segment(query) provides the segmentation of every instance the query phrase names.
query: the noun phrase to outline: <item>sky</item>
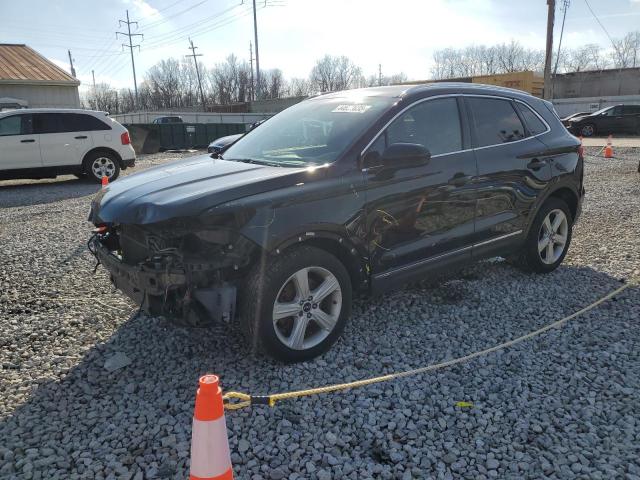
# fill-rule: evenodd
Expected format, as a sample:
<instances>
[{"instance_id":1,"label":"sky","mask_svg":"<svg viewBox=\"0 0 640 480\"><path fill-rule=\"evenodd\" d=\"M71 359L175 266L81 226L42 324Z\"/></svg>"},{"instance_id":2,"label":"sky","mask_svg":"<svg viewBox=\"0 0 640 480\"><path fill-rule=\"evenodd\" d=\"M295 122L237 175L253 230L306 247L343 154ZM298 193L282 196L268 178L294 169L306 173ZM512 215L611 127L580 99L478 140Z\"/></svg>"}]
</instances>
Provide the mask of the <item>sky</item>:
<instances>
[{"instance_id":1,"label":"sky","mask_svg":"<svg viewBox=\"0 0 640 480\"><path fill-rule=\"evenodd\" d=\"M488 45L516 40L526 47L544 50L547 12L546 0L257 0L260 69L281 68L286 77L307 77L316 60L326 54L349 56L361 68L366 76L376 73L381 63L383 76L403 72L411 79L429 79L434 49L484 44ZM233 53L242 60L249 60L249 42L253 40L253 20L250 0L0 0L0 43L25 43L69 72L69 62L67 50L71 50L77 74L84 90L91 85L93 69L97 83L106 82L117 88L133 86L130 53L120 46L128 40L120 36L117 40L115 31L126 31L126 25L118 25L118 19L126 19L126 10L133 22L132 33L142 33L145 37L134 37L141 49L134 52L138 82L142 81L146 70L164 58L181 58L190 53L188 39L192 39L203 56L198 58L207 66L214 66ZM574 48L590 43L611 47L609 39L586 6L585 0L571 0L566 18L563 48ZM630 31L640 30L640 0L587 0L612 37L621 37ZM562 14L559 7L556 16L555 41L557 46Z\"/></svg>"}]
</instances>

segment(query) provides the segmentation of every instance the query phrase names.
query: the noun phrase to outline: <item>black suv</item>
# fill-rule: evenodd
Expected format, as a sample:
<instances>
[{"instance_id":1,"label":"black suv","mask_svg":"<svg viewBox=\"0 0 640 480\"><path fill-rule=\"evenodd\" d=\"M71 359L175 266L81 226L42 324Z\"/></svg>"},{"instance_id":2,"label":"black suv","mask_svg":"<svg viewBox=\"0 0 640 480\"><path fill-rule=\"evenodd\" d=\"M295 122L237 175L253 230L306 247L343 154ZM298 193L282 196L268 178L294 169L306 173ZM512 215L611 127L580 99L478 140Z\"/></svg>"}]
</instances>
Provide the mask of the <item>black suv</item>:
<instances>
[{"instance_id":1,"label":"black suv","mask_svg":"<svg viewBox=\"0 0 640 480\"><path fill-rule=\"evenodd\" d=\"M593 113L574 117L568 120L568 127L570 131L576 135L581 135L587 137L597 134L604 135L608 135L616 133L625 133L640 134L640 105L618 105L604 108Z\"/></svg>"},{"instance_id":2,"label":"black suv","mask_svg":"<svg viewBox=\"0 0 640 480\"><path fill-rule=\"evenodd\" d=\"M112 183L94 199L90 219L97 226L89 247L110 273L113 283L147 310L192 325L218 320L231 321L238 305L238 320L250 340L284 362L309 359L328 349L341 333L350 314L353 291L379 292L487 257L504 256L523 269L543 273L552 271L562 262L571 241L572 226L581 211L583 163L580 142L565 130L550 103L514 90L478 85L441 83L431 85L382 87L339 92L313 97L283 111L236 142L220 158L194 157L139 172Z\"/></svg>"}]
</instances>

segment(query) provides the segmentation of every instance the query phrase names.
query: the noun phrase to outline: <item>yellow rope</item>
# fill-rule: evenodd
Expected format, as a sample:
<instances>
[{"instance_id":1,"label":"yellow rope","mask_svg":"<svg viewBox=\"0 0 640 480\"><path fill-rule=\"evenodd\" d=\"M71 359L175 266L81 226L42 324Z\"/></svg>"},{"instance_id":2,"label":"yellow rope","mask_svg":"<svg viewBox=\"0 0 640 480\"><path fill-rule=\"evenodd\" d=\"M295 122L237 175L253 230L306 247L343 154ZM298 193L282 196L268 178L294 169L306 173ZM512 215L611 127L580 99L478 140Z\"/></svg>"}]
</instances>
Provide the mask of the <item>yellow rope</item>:
<instances>
[{"instance_id":1,"label":"yellow rope","mask_svg":"<svg viewBox=\"0 0 640 480\"><path fill-rule=\"evenodd\" d=\"M322 387L279 393L263 396L254 396L244 393L232 391L224 394L225 408L229 410L235 410L258 404L273 406L278 401L309 396L362 387L414 375L425 373L459 364L514 345L537 336L547 331L560 326L569 321L591 310L638 283L638 278L633 278L627 283L618 288L587 306L563 318L522 336L516 338L492 347L450 360L435 364L406 371L369 378L351 382L330 385Z\"/></svg>"}]
</instances>

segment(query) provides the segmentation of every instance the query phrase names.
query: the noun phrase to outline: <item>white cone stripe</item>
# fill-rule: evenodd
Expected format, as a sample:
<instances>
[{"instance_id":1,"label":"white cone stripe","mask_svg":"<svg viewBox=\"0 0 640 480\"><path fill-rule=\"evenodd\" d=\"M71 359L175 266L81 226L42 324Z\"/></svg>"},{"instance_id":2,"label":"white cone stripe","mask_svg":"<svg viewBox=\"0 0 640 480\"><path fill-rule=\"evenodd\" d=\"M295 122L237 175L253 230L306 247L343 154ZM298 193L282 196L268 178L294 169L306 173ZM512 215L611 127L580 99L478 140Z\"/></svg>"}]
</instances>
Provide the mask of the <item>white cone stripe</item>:
<instances>
[{"instance_id":1,"label":"white cone stripe","mask_svg":"<svg viewBox=\"0 0 640 480\"><path fill-rule=\"evenodd\" d=\"M215 477L224 474L231 466L230 454L225 420L223 416L215 421L201 421L194 418L192 429L191 458L191 474L201 478L206 478Z\"/></svg>"}]
</instances>

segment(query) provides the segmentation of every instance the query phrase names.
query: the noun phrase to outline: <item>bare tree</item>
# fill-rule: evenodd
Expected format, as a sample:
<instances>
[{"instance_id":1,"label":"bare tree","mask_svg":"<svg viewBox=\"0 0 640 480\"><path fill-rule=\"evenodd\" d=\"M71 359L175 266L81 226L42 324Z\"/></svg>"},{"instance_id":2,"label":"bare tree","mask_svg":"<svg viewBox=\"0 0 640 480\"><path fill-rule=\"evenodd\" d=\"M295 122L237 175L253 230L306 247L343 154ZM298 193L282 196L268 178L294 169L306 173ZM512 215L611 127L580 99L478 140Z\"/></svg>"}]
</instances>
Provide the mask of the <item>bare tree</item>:
<instances>
[{"instance_id":1,"label":"bare tree","mask_svg":"<svg viewBox=\"0 0 640 480\"><path fill-rule=\"evenodd\" d=\"M640 66L640 31L628 32L622 39L616 40L614 42L615 49L612 55L613 63L616 68L627 68Z\"/></svg>"},{"instance_id":2,"label":"bare tree","mask_svg":"<svg viewBox=\"0 0 640 480\"><path fill-rule=\"evenodd\" d=\"M354 87L357 83L362 81L362 75L360 67L356 66L347 56L337 56L326 55L317 61L310 74L310 82L313 88L321 92L334 91L342 90Z\"/></svg>"},{"instance_id":3,"label":"bare tree","mask_svg":"<svg viewBox=\"0 0 640 480\"><path fill-rule=\"evenodd\" d=\"M309 80L302 78L291 78L289 81L288 95L293 96L307 96L311 94L311 86Z\"/></svg>"},{"instance_id":4,"label":"bare tree","mask_svg":"<svg viewBox=\"0 0 640 480\"><path fill-rule=\"evenodd\" d=\"M598 70L606 68L608 64L606 57L602 55L602 48L596 44L588 44L579 48L567 51L565 59L564 68L565 72L576 72L588 70Z\"/></svg>"},{"instance_id":5,"label":"bare tree","mask_svg":"<svg viewBox=\"0 0 640 480\"><path fill-rule=\"evenodd\" d=\"M516 40L509 43L490 46L471 46L460 49L447 48L435 51L433 57L434 63L431 71L433 78L440 79L486 75L501 73L507 73L525 70L538 71L542 69L544 58L544 51L524 48Z\"/></svg>"},{"instance_id":6,"label":"bare tree","mask_svg":"<svg viewBox=\"0 0 640 480\"><path fill-rule=\"evenodd\" d=\"M87 93L86 99L89 107L94 110L105 111L112 113L117 113L117 92L108 83L99 83Z\"/></svg>"}]
</instances>

